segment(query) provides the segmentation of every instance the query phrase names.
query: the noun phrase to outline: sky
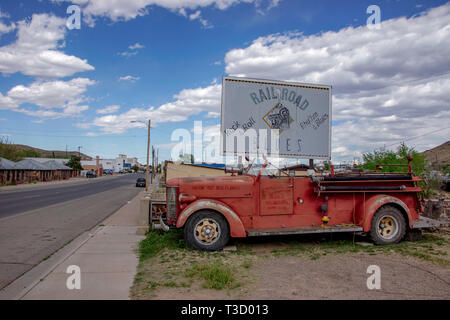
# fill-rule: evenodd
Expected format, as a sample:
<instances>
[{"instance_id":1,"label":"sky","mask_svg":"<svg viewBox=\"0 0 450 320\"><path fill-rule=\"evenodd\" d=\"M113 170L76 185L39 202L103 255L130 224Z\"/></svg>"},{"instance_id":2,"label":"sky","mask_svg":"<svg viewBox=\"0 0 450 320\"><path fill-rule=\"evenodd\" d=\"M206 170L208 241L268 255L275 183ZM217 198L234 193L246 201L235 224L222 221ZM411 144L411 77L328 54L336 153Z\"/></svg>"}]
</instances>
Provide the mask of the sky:
<instances>
[{"instance_id":1,"label":"sky","mask_svg":"<svg viewBox=\"0 0 450 320\"><path fill-rule=\"evenodd\" d=\"M450 140L450 2L444 1L396 0L370 1L208 0L60 0L12 1L0 0L0 135L15 143L56 150L79 150L91 156L114 158L119 154L137 157L142 164L146 161L147 133L145 125L138 121L152 120L151 144L158 148L160 160L169 159L175 142L170 139L175 129L183 128L192 132L195 121L200 121L213 134L219 133L222 77L228 75L331 85L333 89L332 106L332 162L361 158L363 153L384 147L394 150L402 140L420 152ZM371 4L379 6L381 22L375 29L366 24L373 11L366 12ZM78 30L74 24L72 4L78 6L81 17Z\"/></svg>"}]
</instances>

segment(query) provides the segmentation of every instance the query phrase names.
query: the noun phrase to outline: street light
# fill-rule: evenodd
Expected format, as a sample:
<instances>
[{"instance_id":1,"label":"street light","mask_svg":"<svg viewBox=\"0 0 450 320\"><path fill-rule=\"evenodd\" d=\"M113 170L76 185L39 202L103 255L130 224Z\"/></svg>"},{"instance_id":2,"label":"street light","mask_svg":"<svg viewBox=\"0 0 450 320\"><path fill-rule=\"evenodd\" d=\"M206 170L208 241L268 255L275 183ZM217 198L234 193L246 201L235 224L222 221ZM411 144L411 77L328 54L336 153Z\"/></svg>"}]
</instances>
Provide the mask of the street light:
<instances>
[{"instance_id":1,"label":"street light","mask_svg":"<svg viewBox=\"0 0 450 320\"><path fill-rule=\"evenodd\" d=\"M151 121L149 118L148 122L148 132L147 151L147 156L146 175L146 185L145 189L147 193L148 191L149 171L149 157L150 139L150 135ZM140 122L139 123L147 124L145 121L134 120L129 122L134 123Z\"/></svg>"}]
</instances>

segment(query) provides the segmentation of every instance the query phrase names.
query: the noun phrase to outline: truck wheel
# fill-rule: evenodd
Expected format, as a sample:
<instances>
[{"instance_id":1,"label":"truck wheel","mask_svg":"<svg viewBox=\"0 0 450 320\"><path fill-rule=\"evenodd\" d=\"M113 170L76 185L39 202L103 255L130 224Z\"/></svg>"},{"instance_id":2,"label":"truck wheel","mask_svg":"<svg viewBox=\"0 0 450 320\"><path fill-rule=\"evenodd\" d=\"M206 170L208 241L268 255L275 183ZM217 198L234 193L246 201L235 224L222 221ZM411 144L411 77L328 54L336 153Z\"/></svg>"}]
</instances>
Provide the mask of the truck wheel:
<instances>
[{"instance_id":1,"label":"truck wheel","mask_svg":"<svg viewBox=\"0 0 450 320\"><path fill-rule=\"evenodd\" d=\"M396 208L392 206L383 206L376 212L372 219L370 234L370 236L373 242L378 245L382 245L398 243L404 236L406 229L406 225L405 220L401 212Z\"/></svg>"},{"instance_id":2,"label":"truck wheel","mask_svg":"<svg viewBox=\"0 0 450 320\"><path fill-rule=\"evenodd\" d=\"M189 246L202 251L215 251L220 250L228 243L229 237L229 230L228 223L222 215L212 211L199 211L191 216L186 223L184 230L184 237Z\"/></svg>"}]
</instances>

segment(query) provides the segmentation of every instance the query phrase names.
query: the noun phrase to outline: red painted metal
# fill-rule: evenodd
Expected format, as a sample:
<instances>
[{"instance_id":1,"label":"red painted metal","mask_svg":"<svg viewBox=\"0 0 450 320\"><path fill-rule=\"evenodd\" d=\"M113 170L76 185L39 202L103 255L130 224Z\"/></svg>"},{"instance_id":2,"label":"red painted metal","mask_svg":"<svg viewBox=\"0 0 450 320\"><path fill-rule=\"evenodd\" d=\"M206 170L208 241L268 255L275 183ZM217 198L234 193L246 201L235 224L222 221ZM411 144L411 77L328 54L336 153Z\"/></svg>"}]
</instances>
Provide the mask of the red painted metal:
<instances>
[{"instance_id":1,"label":"red painted metal","mask_svg":"<svg viewBox=\"0 0 450 320\"><path fill-rule=\"evenodd\" d=\"M171 225L181 228L190 216L199 210L207 209L216 211L224 215L229 224L232 237L246 237L248 230L308 227L316 227L321 225L323 213L320 208L323 204L327 205L326 215L330 218L328 225L331 229L333 225L352 225L362 227L365 232L369 231L373 215L381 206L389 204L398 207L404 214L409 226L414 222L419 220L420 204L418 193L422 191L417 185L420 180L417 176L410 180L391 180L325 181L314 181L308 177L277 177L241 175L233 176L182 178L171 179L167 182L167 186L178 186L178 193L190 195L189 199L196 199L190 203L178 203L177 221L167 221ZM319 191L319 187L328 185L339 186L405 186L405 190L349 191Z\"/></svg>"}]
</instances>

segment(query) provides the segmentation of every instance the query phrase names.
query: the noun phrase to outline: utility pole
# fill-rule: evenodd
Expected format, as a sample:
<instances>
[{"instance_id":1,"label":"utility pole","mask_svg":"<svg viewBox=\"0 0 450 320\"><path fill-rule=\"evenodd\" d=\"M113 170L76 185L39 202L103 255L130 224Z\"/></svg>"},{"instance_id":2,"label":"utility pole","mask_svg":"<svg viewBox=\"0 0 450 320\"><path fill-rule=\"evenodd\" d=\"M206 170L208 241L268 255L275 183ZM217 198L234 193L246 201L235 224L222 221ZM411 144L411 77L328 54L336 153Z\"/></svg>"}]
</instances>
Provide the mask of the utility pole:
<instances>
[{"instance_id":1,"label":"utility pole","mask_svg":"<svg viewBox=\"0 0 450 320\"><path fill-rule=\"evenodd\" d=\"M150 140L150 135L151 121L149 118L148 123L148 134L147 151L147 158L146 175L146 193L148 192L149 178L149 158ZM152 169L153 171L153 168Z\"/></svg>"},{"instance_id":2,"label":"utility pole","mask_svg":"<svg viewBox=\"0 0 450 320\"><path fill-rule=\"evenodd\" d=\"M151 181L153 184L153 180L155 168L155 151L153 145L152 147L152 170Z\"/></svg>"},{"instance_id":3,"label":"utility pole","mask_svg":"<svg viewBox=\"0 0 450 320\"><path fill-rule=\"evenodd\" d=\"M146 193L148 193L149 177L149 160L150 154L149 156L150 150L150 135L151 121L149 118L148 122L148 126L147 124L148 130L147 149L147 155L146 174L146 189L145 187ZM134 123L138 122L146 124L146 122L138 120L134 120L129 122Z\"/></svg>"},{"instance_id":4,"label":"utility pole","mask_svg":"<svg viewBox=\"0 0 450 320\"><path fill-rule=\"evenodd\" d=\"M83 146L78 146L78 154L81 159L81 154L80 150L82 147Z\"/></svg>"}]
</instances>

